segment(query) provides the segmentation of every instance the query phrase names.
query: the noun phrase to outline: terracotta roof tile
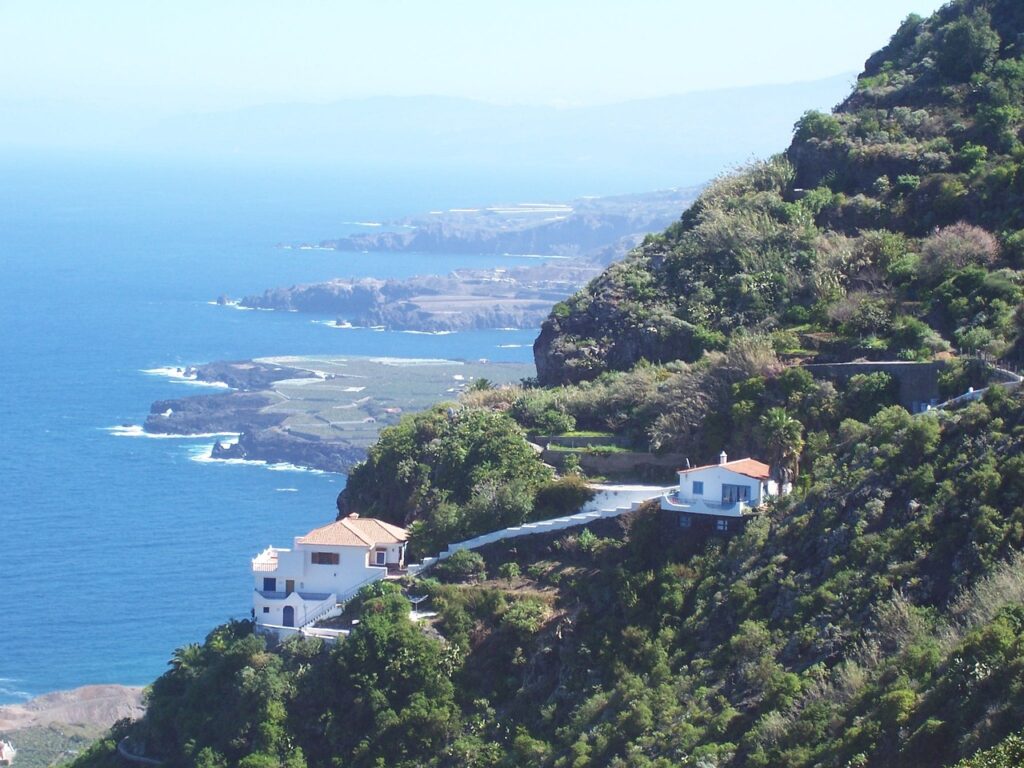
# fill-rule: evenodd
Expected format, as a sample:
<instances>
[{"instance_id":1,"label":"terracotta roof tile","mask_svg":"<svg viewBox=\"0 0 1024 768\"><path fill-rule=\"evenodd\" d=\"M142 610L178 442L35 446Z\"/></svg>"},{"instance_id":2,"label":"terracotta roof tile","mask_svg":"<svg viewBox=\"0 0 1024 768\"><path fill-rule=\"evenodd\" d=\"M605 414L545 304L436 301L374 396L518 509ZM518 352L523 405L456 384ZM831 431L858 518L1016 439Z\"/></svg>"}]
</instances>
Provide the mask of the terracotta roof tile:
<instances>
[{"instance_id":1,"label":"terracotta roof tile","mask_svg":"<svg viewBox=\"0 0 1024 768\"><path fill-rule=\"evenodd\" d=\"M680 474L685 474L716 467L722 467L746 476L762 480L766 480L770 479L770 469L769 465L751 458L746 458L726 462L723 464L712 464L686 469L679 470Z\"/></svg>"},{"instance_id":2,"label":"terracotta roof tile","mask_svg":"<svg viewBox=\"0 0 1024 768\"><path fill-rule=\"evenodd\" d=\"M350 516L313 530L296 540L298 544L317 544L331 546L352 546L367 547L405 542L408 538L408 534L403 528L375 519Z\"/></svg>"}]
</instances>

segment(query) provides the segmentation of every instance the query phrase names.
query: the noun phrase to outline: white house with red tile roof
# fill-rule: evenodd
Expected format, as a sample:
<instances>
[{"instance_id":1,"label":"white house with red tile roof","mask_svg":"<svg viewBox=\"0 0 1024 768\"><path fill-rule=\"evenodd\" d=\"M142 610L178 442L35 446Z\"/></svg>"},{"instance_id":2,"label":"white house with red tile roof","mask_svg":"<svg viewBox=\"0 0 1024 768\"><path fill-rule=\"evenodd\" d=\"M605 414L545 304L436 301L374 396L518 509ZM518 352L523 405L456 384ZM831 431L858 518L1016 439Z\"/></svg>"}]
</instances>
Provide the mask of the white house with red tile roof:
<instances>
[{"instance_id":1,"label":"white house with red tile roof","mask_svg":"<svg viewBox=\"0 0 1024 768\"><path fill-rule=\"evenodd\" d=\"M269 547L251 560L254 579L253 608L257 627L303 627L333 611L338 603L348 599L363 586L404 568L407 530L374 518L361 518L355 513L295 538L293 549Z\"/></svg>"},{"instance_id":2,"label":"white house with red tile roof","mask_svg":"<svg viewBox=\"0 0 1024 768\"><path fill-rule=\"evenodd\" d=\"M714 516L721 519L718 528L724 531L729 529L727 519L742 517L746 512L763 504L771 497L789 491L788 485L782 489L772 475L769 465L751 458L729 461L724 450L715 464L679 470L679 485L676 489L662 497L661 506L663 510L681 512L680 525L687 528L690 514Z\"/></svg>"}]
</instances>

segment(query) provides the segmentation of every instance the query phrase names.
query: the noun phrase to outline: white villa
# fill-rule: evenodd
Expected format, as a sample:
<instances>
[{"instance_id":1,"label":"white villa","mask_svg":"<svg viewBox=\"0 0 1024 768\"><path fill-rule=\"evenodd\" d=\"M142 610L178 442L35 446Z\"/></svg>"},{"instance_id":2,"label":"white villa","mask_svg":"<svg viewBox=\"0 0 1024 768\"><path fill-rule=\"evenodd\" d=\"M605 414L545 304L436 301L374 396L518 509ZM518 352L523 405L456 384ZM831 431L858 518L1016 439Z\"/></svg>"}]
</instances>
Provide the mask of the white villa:
<instances>
[{"instance_id":1,"label":"white villa","mask_svg":"<svg viewBox=\"0 0 1024 768\"><path fill-rule=\"evenodd\" d=\"M698 515L714 519L716 531L730 531L730 518L738 518L766 502L769 497L790 492L790 483L780 484L773 479L769 465L751 458L730 461L723 450L717 464L679 470L678 488L662 496L661 509L668 511L679 512L679 527L687 528L693 525Z\"/></svg>"},{"instance_id":2,"label":"white villa","mask_svg":"<svg viewBox=\"0 0 1024 768\"><path fill-rule=\"evenodd\" d=\"M372 518L361 518L355 513L296 538L292 549L269 547L251 560L254 579L253 608L257 629L301 628L334 611L338 604L349 599L363 586L405 569L406 529Z\"/></svg>"}]
</instances>

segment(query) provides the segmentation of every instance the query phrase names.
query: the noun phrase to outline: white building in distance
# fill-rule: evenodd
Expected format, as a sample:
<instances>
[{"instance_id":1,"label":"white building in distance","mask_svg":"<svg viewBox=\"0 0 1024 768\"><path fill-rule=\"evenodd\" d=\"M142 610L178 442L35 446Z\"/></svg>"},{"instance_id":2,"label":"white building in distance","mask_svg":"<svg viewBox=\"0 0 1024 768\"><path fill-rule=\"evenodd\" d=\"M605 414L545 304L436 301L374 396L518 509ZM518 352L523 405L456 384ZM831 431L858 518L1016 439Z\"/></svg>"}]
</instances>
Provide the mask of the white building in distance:
<instances>
[{"instance_id":1,"label":"white building in distance","mask_svg":"<svg viewBox=\"0 0 1024 768\"><path fill-rule=\"evenodd\" d=\"M723 450L717 464L679 470L679 487L661 498L661 509L679 513L679 526L685 528L691 527L699 515L703 519L712 518L718 531L725 532L730 530L730 518L739 518L765 503L770 497L789 492L789 483L781 485L772 477L769 465L751 458L730 461Z\"/></svg>"},{"instance_id":2,"label":"white building in distance","mask_svg":"<svg viewBox=\"0 0 1024 768\"><path fill-rule=\"evenodd\" d=\"M257 628L304 627L334 610L339 603L348 600L363 586L404 570L407 533L406 529L372 518L361 518L355 513L296 538L292 549L269 547L251 560L254 580L253 609Z\"/></svg>"}]
</instances>

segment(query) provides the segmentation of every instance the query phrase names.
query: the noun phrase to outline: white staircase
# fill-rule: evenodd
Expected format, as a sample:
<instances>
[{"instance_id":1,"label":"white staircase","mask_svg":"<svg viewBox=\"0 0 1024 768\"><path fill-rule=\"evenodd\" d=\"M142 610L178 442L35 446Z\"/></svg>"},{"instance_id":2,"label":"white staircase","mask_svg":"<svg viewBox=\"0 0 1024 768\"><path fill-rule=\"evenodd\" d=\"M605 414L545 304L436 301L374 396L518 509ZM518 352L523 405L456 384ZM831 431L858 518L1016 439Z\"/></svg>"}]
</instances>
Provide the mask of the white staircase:
<instances>
[{"instance_id":1,"label":"white staircase","mask_svg":"<svg viewBox=\"0 0 1024 768\"><path fill-rule=\"evenodd\" d=\"M675 489L656 486L598 486L594 485L595 497L576 513L568 516L526 523L486 534L464 541L451 544L437 556L424 558L421 563L408 566L409 575L418 575L460 550L475 549L497 541L542 533L548 533L588 524L599 519L613 518L635 510L645 503Z\"/></svg>"}]
</instances>

